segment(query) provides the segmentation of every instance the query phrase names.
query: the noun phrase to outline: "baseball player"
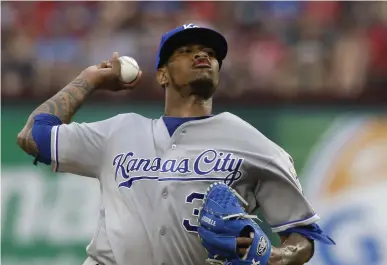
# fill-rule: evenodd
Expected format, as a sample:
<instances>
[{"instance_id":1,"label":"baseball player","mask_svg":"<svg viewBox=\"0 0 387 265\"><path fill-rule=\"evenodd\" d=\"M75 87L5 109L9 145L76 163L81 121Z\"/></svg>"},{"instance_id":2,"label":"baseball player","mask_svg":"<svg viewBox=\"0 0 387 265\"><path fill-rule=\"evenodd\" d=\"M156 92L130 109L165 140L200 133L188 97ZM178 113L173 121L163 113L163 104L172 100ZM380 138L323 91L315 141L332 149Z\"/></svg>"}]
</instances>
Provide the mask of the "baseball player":
<instances>
[{"instance_id":1,"label":"baseball player","mask_svg":"<svg viewBox=\"0 0 387 265\"><path fill-rule=\"evenodd\" d=\"M66 172L99 179L102 201L97 230L87 249L88 257L84 264L91 265L203 265L208 255L197 236L199 208L209 185L220 181L234 188L248 204L247 210L250 214L259 208L272 228L281 238L281 246L271 248L269 265L304 264L313 256L315 240L330 244L334 242L314 223L320 219L304 196L294 168L292 158L282 149L241 118L227 112L212 115L212 99L219 82L219 72L227 53L227 42L221 34L211 29L199 27L193 24L186 24L162 35L156 59L157 81L165 91L165 113L158 119L150 119L135 113L120 114L109 119L90 123L71 122L72 117L92 93L99 89L117 90L134 88L141 77L141 71L135 83L125 84L118 82L120 67L117 53L113 54L112 59L97 66L89 66L64 88L33 111L24 127L18 135L17 142L24 151L35 157L35 163L40 162L51 166L55 172ZM236 241L236 250L241 256L247 252L253 239L239 236Z\"/></svg>"}]
</instances>

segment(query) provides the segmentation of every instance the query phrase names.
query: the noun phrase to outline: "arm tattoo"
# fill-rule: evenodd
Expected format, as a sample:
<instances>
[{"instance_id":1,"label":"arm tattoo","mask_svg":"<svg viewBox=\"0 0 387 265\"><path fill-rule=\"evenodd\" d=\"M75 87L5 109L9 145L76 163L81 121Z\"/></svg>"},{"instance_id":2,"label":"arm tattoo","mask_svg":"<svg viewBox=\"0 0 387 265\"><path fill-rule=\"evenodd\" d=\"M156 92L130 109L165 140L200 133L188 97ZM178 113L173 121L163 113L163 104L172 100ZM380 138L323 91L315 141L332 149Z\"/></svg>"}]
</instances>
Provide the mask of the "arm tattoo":
<instances>
[{"instance_id":1,"label":"arm tattoo","mask_svg":"<svg viewBox=\"0 0 387 265\"><path fill-rule=\"evenodd\" d=\"M73 116L88 96L95 89L85 79L77 78L52 97L45 102L32 112L27 121L26 125L18 135L17 140L18 145L27 153L31 155L37 155L38 150L32 136L32 128L35 116L42 113L52 114L58 117L62 122L66 124L70 123Z\"/></svg>"},{"instance_id":2,"label":"arm tattoo","mask_svg":"<svg viewBox=\"0 0 387 265\"><path fill-rule=\"evenodd\" d=\"M286 264L304 264L310 260L313 255L314 249L314 243L309 240L301 235L293 233L288 236L281 237L281 244L280 248L283 248L283 254L285 259L288 263Z\"/></svg>"}]
</instances>

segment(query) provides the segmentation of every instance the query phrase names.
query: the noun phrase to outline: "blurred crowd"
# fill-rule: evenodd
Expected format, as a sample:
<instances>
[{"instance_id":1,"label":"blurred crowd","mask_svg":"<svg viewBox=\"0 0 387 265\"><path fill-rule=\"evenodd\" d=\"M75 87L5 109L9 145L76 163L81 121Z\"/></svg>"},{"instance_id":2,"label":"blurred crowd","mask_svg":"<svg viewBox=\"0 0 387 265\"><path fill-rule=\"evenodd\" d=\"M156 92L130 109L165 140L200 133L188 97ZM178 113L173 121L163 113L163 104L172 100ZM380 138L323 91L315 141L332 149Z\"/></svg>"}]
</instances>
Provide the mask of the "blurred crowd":
<instances>
[{"instance_id":1,"label":"blurred crowd","mask_svg":"<svg viewBox=\"0 0 387 265\"><path fill-rule=\"evenodd\" d=\"M71 2L45 2L1 2L2 86L3 99L27 97L45 98L63 87L87 66L110 58L114 50L123 55L132 56L137 60L144 73L138 94L144 94L148 97L163 97L155 79L155 56L161 35L179 25L190 23L211 27L223 33L229 42L229 54L222 68L220 94L226 97L233 98L254 93L265 94L276 94L282 97L295 97L305 94L327 94L339 97L358 98L364 93L387 94L387 2L298 2L294 1L274 2L149 2L145 1L131 2L112 1L96 2L87 1Z\"/></svg>"}]
</instances>

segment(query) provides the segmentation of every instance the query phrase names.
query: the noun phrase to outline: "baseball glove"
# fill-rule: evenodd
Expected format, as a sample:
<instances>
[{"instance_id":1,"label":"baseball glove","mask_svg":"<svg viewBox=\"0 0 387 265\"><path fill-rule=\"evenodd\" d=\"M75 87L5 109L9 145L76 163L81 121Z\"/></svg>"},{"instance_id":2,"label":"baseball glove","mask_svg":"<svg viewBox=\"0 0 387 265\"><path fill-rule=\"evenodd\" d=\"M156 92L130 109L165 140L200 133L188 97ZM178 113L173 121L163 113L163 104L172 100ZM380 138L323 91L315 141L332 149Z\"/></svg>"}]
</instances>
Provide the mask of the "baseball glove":
<instances>
[{"instance_id":1,"label":"baseball glove","mask_svg":"<svg viewBox=\"0 0 387 265\"><path fill-rule=\"evenodd\" d=\"M247 202L234 190L223 182L218 182L211 185L208 189L204 199L202 207L200 208L198 233L200 239L208 254L207 263L217 265L244 265L248 264L257 265L266 265L270 256L271 250L271 244L268 238L253 219L259 219L254 215L248 215L240 203L239 200L247 206ZM243 257L240 257L237 251L237 246L236 239L239 237L249 237L254 240Z\"/></svg>"}]
</instances>

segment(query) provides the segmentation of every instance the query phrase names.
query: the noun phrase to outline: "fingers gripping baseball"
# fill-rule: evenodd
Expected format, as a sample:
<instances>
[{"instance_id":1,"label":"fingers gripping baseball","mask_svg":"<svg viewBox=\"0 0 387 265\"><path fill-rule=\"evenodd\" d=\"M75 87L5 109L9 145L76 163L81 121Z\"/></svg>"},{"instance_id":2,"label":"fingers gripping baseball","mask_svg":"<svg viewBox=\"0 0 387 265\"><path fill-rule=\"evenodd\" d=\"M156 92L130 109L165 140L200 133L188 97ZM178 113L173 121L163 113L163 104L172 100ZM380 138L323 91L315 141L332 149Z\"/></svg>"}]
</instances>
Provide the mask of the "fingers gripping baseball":
<instances>
[{"instance_id":1,"label":"fingers gripping baseball","mask_svg":"<svg viewBox=\"0 0 387 265\"><path fill-rule=\"evenodd\" d=\"M107 68L107 61L102 61L98 66L97 65L98 69L105 68Z\"/></svg>"},{"instance_id":2,"label":"fingers gripping baseball","mask_svg":"<svg viewBox=\"0 0 387 265\"><path fill-rule=\"evenodd\" d=\"M121 83L124 87L133 87L138 83L141 78L142 74L142 72L138 67L137 63L132 59L136 65L137 67L138 68L134 68L132 64L128 65L127 60L124 59L129 57L125 56L120 58L119 57L117 52L114 52L111 60L109 60L108 64L112 69L112 73L114 77L119 79ZM125 78L123 77L129 74L129 75L133 75L135 76L134 80Z\"/></svg>"},{"instance_id":3,"label":"fingers gripping baseball","mask_svg":"<svg viewBox=\"0 0 387 265\"><path fill-rule=\"evenodd\" d=\"M107 61L103 61L100 65L100 74L104 80L118 80L120 74L121 66L118 59L118 53L116 52L114 52L112 57L111 59Z\"/></svg>"},{"instance_id":4,"label":"fingers gripping baseball","mask_svg":"<svg viewBox=\"0 0 387 265\"><path fill-rule=\"evenodd\" d=\"M121 69L121 65L119 61L119 56L117 52L114 52L113 55L112 59L108 62L110 62L112 67L112 71L114 75L114 76L118 78L120 74Z\"/></svg>"},{"instance_id":5,"label":"fingers gripping baseball","mask_svg":"<svg viewBox=\"0 0 387 265\"><path fill-rule=\"evenodd\" d=\"M87 81L97 89L103 89L107 90L116 91L128 89L130 90L134 88L138 83L141 80L142 74L141 70L138 70L138 74L133 82L127 83L120 81L121 69L121 64L119 60L118 53L114 51L112 58L107 61L103 61L98 65L94 65L87 68L81 73L79 77Z\"/></svg>"}]
</instances>

